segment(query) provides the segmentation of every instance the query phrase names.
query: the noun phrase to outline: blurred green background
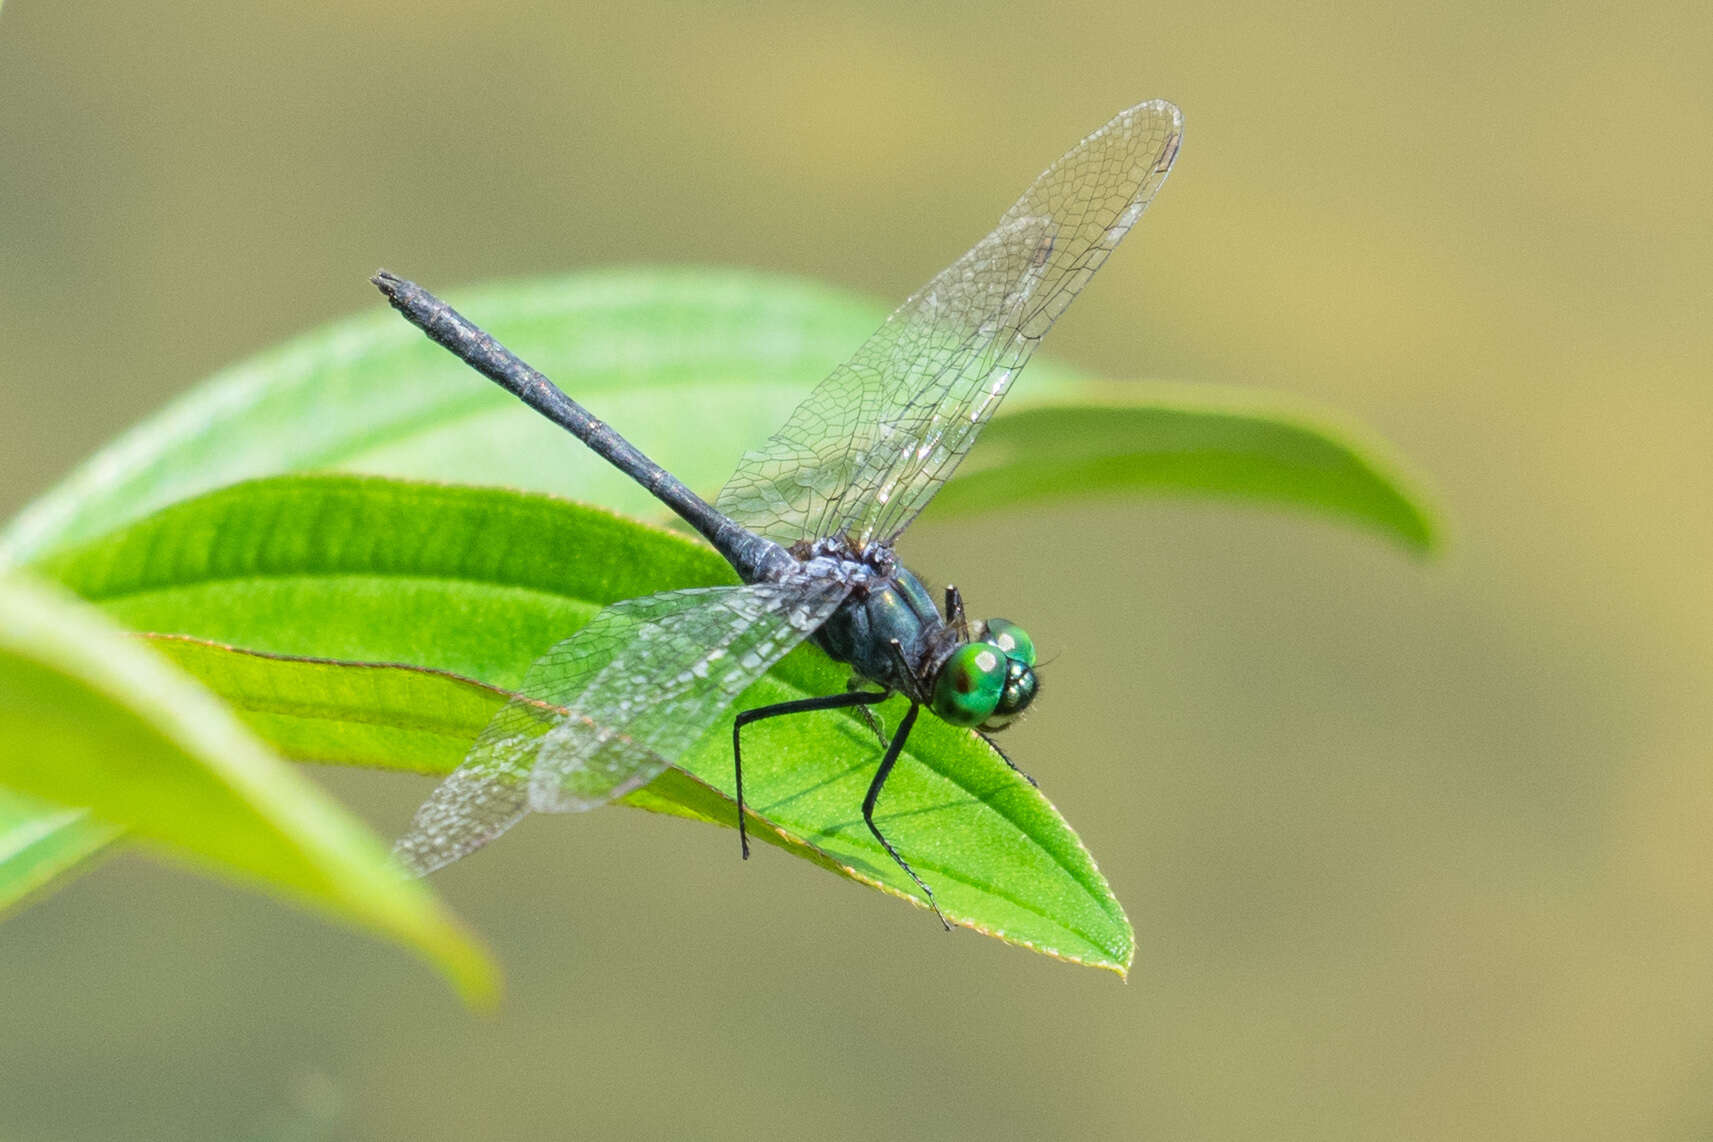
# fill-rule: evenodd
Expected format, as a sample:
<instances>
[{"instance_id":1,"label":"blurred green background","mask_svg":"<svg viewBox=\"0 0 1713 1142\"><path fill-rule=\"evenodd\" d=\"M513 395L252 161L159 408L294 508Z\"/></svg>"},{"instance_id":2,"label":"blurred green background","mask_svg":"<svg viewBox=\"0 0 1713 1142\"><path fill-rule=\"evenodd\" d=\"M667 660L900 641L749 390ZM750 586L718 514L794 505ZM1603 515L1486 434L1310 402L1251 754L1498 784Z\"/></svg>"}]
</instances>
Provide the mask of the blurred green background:
<instances>
[{"instance_id":1,"label":"blurred green background","mask_svg":"<svg viewBox=\"0 0 1713 1142\"><path fill-rule=\"evenodd\" d=\"M1713 616L1710 566L1713 108L1713 21L1704 5L1248 3L785 4L79 3L9 0L0 23L0 511L9 515L122 428L222 364L378 300L364 279L381 264L438 287L624 261L733 263L801 273L897 300L970 245L1041 167L1120 108L1154 95L1179 101L1189 124L1177 171L1132 238L1054 335L1050 351L1110 375L1264 385L1375 426L1425 474L1453 524L1447 558L1422 565L1375 539L1305 518L1202 503L1107 501L913 529L907 558L1028 624L1054 663L1048 701L1008 741L1099 857L1139 934L1130 984L1000 946L768 851L740 866L731 833L617 811L537 821L437 881L508 969L509 995L495 1017L471 1017L438 978L394 948L222 885L124 855L0 926L0 1137L523 1137L1692 1138L1713 1134ZM318 775L390 835L408 818L427 783L333 770Z\"/></svg>"}]
</instances>

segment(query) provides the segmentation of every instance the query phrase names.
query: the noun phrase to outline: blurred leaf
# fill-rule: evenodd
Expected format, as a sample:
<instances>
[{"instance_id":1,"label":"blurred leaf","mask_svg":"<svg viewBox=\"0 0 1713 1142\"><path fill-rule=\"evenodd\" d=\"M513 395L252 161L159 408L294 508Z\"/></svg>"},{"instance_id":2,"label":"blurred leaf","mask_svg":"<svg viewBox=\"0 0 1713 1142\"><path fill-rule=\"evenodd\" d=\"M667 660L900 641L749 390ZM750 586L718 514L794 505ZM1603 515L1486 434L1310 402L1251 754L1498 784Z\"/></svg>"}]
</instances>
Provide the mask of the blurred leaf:
<instances>
[{"instance_id":1,"label":"blurred leaf","mask_svg":"<svg viewBox=\"0 0 1713 1142\"><path fill-rule=\"evenodd\" d=\"M57 808L0 788L0 914L84 864L88 858L103 850L120 830L93 820L86 810Z\"/></svg>"},{"instance_id":2,"label":"blurred leaf","mask_svg":"<svg viewBox=\"0 0 1713 1142\"><path fill-rule=\"evenodd\" d=\"M238 485L173 507L103 539L63 551L39 566L128 625L245 646L254 654L180 639L154 643L238 708L253 728L290 756L444 772L453 768L502 696L491 687L515 685L531 660L612 601L682 587L733 581L719 556L700 544L587 507L514 492L332 476L284 478ZM948 918L1066 959L1124 971L1134 942L1127 921L1087 853L1050 804L975 735L924 718L890 782L878 813L890 836L935 889ZM745 779L752 807L790 851L902 896L915 891L863 826L859 809L881 747L858 717L831 713L762 723L745 732L755 759ZM639 792L632 804L731 825L730 716L678 761L683 772ZM804 646L742 697L736 708L842 691L849 670ZM905 706L897 699L880 710L894 722ZM321 662L266 656L311 655Z\"/></svg>"},{"instance_id":3,"label":"blurred leaf","mask_svg":"<svg viewBox=\"0 0 1713 1142\"><path fill-rule=\"evenodd\" d=\"M88 809L90 821L129 832L220 872L237 875L364 924L416 948L438 964L468 996L483 998L492 991L491 967L419 883L402 878L388 863L386 852L361 824L258 743L218 701L140 643L112 629L98 614L46 587L14 578L0 582L0 786L43 802ZM36 851L41 860L64 868L77 847L92 848L95 836L63 834ZM14 822L10 835L22 836L27 826ZM55 870L40 862L38 874Z\"/></svg>"},{"instance_id":4,"label":"blurred leaf","mask_svg":"<svg viewBox=\"0 0 1713 1142\"><path fill-rule=\"evenodd\" d=\"M334 469L560 492L642 515L659 511L655 501L513 398L478 376L397 316L365 280L352 281L352 302L364 311L222 371L108 445L0 532L0 560L24 561L65 542L88 538L177 500L248 478L311 469ZM885 312L873 304L804 280L729 270L630 268L452 291L445 296L694 486L714 487L731 471L741 453L775 429L810 387L876 327Z\"/></svg>"},{"instance_id":5,"label":"blurred leaf","mask_svg":"<svg viewBox=\"0 0 1713 1142\"><path fill-rule=\"evenodd\" d=\"M1140 490L1193 493L1304 507L1374 528L1420 553L1430 551L1436 544L1436 525L1394 463L1380 459L1378 445L1360 443L1360 434L1333 429L1274 398L1208 386L1137 385L1082 386L1083 403L1041 404L995 418L954 478L936 498L930 511L952 513L1007 509L1030 499L1073 498Z\"/></svg>"},{"instance_id":6,"label":"blurred leaf","mask_svg":"<svg viewBox=\"0 0 1713 1142\"><path fill-rule=\"evenodd\" d=\"M553 491L645 518L660 518L662 508L636 485L418 333L373 295L370 312L323 328L216 375L114 441L0 531L0 563L26 561L63 544L92 537L175 501L248 478L315 468ZM829 369L847 357L882 320L884 308L812 282L732 270L647 268L593 271L555 279L452 291L448 299L694 487L710 494L722 484L744 451L766 438ZM1354 451L1295 414L1288 414L1291 441L1265 439L1267 414L1252 400L1225 425L1200 387L1091 384L1049 359L1037 359L972 457L976 463L1011 439L1038 466L1059 463L1058 477L1037 484L1035 494L1084 492L1074 477L1095 476L1108 486L1207 490L1319 507L1400 535L1397 505L1373 512L1380 500L1410 498L1384 470L1371 465L1320 474L1320 489L1308 495L1302 466L1318 462L1305 454L1286 464L1282 453L1325 436L1325 455ZM1136 411L1126 422L1146 430L1142 441L1068 436L1069 422L1046 417L1007 435L1006 421L1031 406L1116 403ZM1209 434L1194 465L1182 459L1197 426ZM1256 466L1235 426L1272 462ZM1181 455L1170 465L1160 461L1159 446L1168 443ZM968 504L993 502L972 487ZM1173 413L1189 415L1165 431ZM935 510L955 510L956 495ZM1088 454L1099 442L1104 463Z\"/></svg>"}]
</instances>

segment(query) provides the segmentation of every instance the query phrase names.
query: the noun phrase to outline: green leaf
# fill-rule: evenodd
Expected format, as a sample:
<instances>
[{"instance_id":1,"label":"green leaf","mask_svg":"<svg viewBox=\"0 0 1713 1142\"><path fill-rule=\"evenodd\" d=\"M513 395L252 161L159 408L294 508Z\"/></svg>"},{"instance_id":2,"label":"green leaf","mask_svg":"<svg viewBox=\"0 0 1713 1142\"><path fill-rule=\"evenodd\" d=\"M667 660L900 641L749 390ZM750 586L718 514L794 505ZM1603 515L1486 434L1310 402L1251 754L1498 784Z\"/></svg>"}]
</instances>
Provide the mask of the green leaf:
<instances>
[{"instance_id":1,"label":"green leaf","mask_svg":"<svg viewBox=\"0 0 1713 1142\"><path fill-rule=\"evenodd\" d=\"M257 652L180 634L142 635L156 651L220 696L251 729L284 756L299 761L446 775L460 763L474 738L512 693L451 672L395 663L356 662Z\"/></svg>"},{"instance_id":2,"label":"green leaf","mask_svg":"<svg viewBox=\"0 0 1713 1142\"><path fill-rule=\"evenodd\" d=\"M1379 446L1350 431L1336 431L1282 401L1243 390L1138 383L1079 386L1082 403L1037 404L994 419L951 483L935 499L931 511L955 514L1006 509L1029 500L1070 499L1133 491L1180 492L1303 507L1370 527L1423 554L1436 547L1436 524L1394 462L1385 459Z\"/></svg>"},{"instance_id":3,"label":"green leaf","mask_svg":"<svg viewBox=\"0 0 1713 1142\"><path fill-rule=\"evenodd\" d=\"M395 664L358 663L257 653L185 636L147 635L156 648L224 697L253 729L284 755L305 762L333 763L446 775L462 761L470 742L511 693L447 672ZM731 827L736 805L730 793L701 782L688 771L689 761L620 800L630 806ZM751 809L751 836L859 881L873 884L873 870L845 863L803 840L807 803L779 810L771 823ZM729 764L730 719L697 750L698 759L722 772ZM802 688L762 689L749 693L735 708L748 707L753 696L771 692L774 700L808 695ZM1011 924L1012 941L1021 942L1030 924ZM878 744L864 737L857 748L872 752ZM841 736L832 747L849 748L851 743ZM865 844L870 859L881 854ZM896 876L889 861L883 872Z\"/></svg>"},{"instance_id":4,"label":"green leaf","mask_svg":"<svg viewBox=\"0 0 1713 1142\"><path fill-rule=\"evenodd\" d=\"M261 885L375 929L416 949L438 964L469 997L482 1000L493 992L491 969L483 956L419 883L403 878L389 865L386 850L363 826L250 735L216 699L141 643L112 629L100 615L44 586L12 577L0 582L0 786L31 799L89 811L87 821L118 830L213 869ZM65 866L75 847L94 848L94 833L19 847L36 853L38 873ZM68 827L86 818L35 816ZM23 839L27 826L14 819L10 834Z\"/></svg>"},{"instance_id":5,"label":"green leaf","mask_svg":"<svg viewBox=\"0 0 1713 1142\"><path fill-rule=\"evenodd\" d=\"M531 660L610 602L667 589L733 581L723 560L700 544L590 508L514 492L341 477L294 477L244 484L177 505L108 537L63 551L38 567L131 626L239 645L261 654L181 641L154 641L244 713L251 727L290 756L444 772L454 766L508 686L516 685ZM877 815L890 837L932 885L953 921L1068 959L1124 971L1134 945L1128 922L1084 848L1050 804L975 735L924 718L890 782ZM881 747L860 718L830 713L761 723L746 731L746 793L779 844L826 867L909 898L915 891L863 826L859 809ZM679 761L679 771L631 799L644 807L732 824L729 716ZM740 699L737 708L841 691L849 672L809 646L793 653ZM269 655L402 664L409 668L294 660ZM904 710L897 700L880 709L892 725Z\"/></svg>"}]
</instances>

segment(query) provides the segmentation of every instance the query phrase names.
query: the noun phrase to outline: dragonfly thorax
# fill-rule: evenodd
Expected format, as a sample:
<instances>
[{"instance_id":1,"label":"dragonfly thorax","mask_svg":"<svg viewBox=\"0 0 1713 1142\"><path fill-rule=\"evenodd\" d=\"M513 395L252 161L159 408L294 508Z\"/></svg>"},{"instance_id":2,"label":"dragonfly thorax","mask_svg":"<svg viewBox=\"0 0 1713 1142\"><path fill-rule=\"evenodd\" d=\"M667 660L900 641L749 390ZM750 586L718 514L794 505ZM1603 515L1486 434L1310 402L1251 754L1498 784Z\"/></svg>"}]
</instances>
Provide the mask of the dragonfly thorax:
<instances>
[{"instance_id":1,"label":"dragonfly thorax","mask_svg":"<svg viewBox=\"0 0 1713 1142\"><path fill-rule=\"evenodd\" d=\"M872 545L859 552L833 538L795 545L791 552L800 560L799 573L840 578L852 585L851 593L813 638L833 658L848 664L862 677L925 705L949 723L994 731L1004 728L1030 704L1038 690L1033 643L1020 627L1004 619L990 620L973 633L954 592L948 592L948 612L942 616L925 586L883 545Z\"/></svg>"}]
</instances>

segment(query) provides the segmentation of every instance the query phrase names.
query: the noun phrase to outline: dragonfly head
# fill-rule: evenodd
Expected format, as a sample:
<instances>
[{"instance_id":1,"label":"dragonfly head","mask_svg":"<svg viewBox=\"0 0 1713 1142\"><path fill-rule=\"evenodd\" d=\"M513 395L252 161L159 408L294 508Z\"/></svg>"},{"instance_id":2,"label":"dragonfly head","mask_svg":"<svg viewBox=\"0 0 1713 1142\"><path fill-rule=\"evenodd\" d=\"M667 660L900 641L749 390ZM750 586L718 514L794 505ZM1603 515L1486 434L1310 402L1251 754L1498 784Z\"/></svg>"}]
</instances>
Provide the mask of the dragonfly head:
<instances>
[{"instance_id":1,"label":"dragonfly head","mask_svg":"<svg viewBox=\"0 0 1713 1142\"><path fill-rule=\"evenodd\" d=\"M959 645L942 665L934 683L932 708L939 717L956 726L977 726L992 733L1006 727L1029 706L1036 694L1035 651L1031 638L1018 626L1005 619L993 619L984 624L981 640Z\"/></svg>"}]
</instances>

